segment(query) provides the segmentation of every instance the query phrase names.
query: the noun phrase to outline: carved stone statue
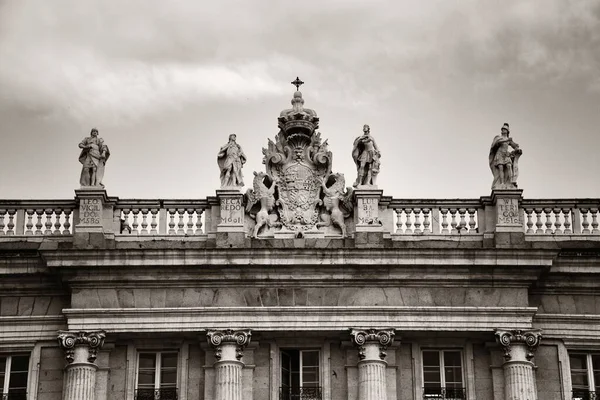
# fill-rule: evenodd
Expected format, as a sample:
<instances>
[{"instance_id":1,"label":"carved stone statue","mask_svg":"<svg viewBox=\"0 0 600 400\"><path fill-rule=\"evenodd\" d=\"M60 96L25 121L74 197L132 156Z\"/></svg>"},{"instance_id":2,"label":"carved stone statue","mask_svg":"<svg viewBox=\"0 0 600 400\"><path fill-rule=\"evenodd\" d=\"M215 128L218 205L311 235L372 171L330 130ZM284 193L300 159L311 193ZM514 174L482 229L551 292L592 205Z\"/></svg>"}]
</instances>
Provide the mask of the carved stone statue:
<instances>
[{"instance_id":1,"label":"carved stone statue","mask_svg":"<svg viewBox=\"0 0 600 400\"><path fill-rule=\"evenodd\" d=\"M275 199L274 194L276 185L271 180L268 175L263 172L258 173L254 172L255 177L253 181L253 189L248 189L246 193L247 203L246 210L256 221L252 237L257 238L261 228L265 227L268 228L272 226L281 225L280 223L277 223L277 215L271 213L275 204ZM253 213L253 209L258 202L260 206L260 208L258 212Z\"/></svg>"},{"instance_id":2,"label":"carved stone statue","mask_svg":"<svg viewBox=\"0 0 600 400\"><path fill-rule=\"evenodd\" d=\"M326 210L330 213L320 216L325 222L319 222L317 226L337 226L341 229L342 237L347 237L347 232L344 219L349 216L353 209L352 200L352 187L345 190L345 179L342 173L331 174L328 180L322 179L322 189L324 196L323 202ZM328 181L333 181L328 188Z\"/></svg>"},{"instance_id":3,"label":"carved stone statue","mask_svg":"<svg viewBox=\"0 0 600 400\"><path fill-rule=\"evenodd\" d=\"M244 185L242 173L242 167L246 161L246 157L241 147L236 142L236 135L232 133L229 137L229 142L220 148L217 158L217 160L220 170L221 188L241 187Z\"/></svg>"},{"instance_id":4,"label":"carved stone statue","mask_svg":"<svg viewBox=\"0 0 600 400\"><path fill-rule=\"evenodd\" d=\"M82 165L82 169L80 179L81 186L97 186L104 187L102 181L104 174L105 164L110 155L109 149L104 143L103 139L98 136L98 130L94 127L91 131L90 136L85 138L80 142L79 146L82 150L79 157L79 161Z\"/></svg>"},{"instance_id":5,"label":"carved stone statue","mask_svg":"<svg viewBox=\"0 0 600 400\"><path fill-rule=\"evenodd\" d=\"M369 125L364 125L362 135L354 140L352 156L357 168L357 178L353 186L356 187L360 185L376 185L376 179L379 172L381 154L373 138L370 134L370 129Z\"/></svg>"},{"instance_id":6,"label":"carved stone statue","mask_svg":"<svg viewBox=\"0 0 600 400\"><path fill-rule=\"evenodd\" d=\"M489 163L494 179L492 185L492 189L517 189L518 167L518 161L522 151L510 136L509 124L505 123L501 129L501 134L496 136L493 140L490 150L489 159Z\"/></svg>"}]
</instances>

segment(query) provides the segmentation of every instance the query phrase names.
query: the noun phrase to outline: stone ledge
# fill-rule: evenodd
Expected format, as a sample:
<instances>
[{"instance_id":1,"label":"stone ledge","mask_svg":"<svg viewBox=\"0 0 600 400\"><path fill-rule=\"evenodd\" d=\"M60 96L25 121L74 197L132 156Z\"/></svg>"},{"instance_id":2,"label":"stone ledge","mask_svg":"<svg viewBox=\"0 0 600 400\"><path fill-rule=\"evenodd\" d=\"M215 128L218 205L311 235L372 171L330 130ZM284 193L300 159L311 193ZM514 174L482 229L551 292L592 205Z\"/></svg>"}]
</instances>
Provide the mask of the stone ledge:
<instances>
[{"instance_id":1,"label":"stone ledge","mask_svg":"<svg viewBox=\"0 0 600 400\"><path fill-rule=\"evenodd\" d=\"M142 309L66 309L62 311L68 318L68 329L73 330L92 330L103 329L110 333L123 332L196 332L208 329L251 329L259 331L300 331L323 330L346 330L352 327L382 327L408 331L491 331L499 327L509 326L514 329L532 329L532 320L537 308L531 307L383 307L205 307Z\"/></svg>"},{"instance_id":2,"label":"stone ledge","mask_svg":"<svg viewBox=\"0 0 600 400\"><path fill-rule=\"evenodd\" d=\"M600 339L600 314L538 314L534 316L534 324L536 328L541 328L543 332L544 337L563 338L567 337L570 339Z\"/></svg>"},{"instance_id":3,"label":"stone ledge","mask_svg":"<svg viewBox=\"0 0 600 400\"><path fill-rule=\"evenodd\" d=\"M41 340L50 340L55 341L57 337L57 330L65 330L67 326L66 321L66 317L61 314L56 316L16 316L0 317L0 344L3 348L7 345L25 344L34 343Z\"/></svg>"}]
</instances>

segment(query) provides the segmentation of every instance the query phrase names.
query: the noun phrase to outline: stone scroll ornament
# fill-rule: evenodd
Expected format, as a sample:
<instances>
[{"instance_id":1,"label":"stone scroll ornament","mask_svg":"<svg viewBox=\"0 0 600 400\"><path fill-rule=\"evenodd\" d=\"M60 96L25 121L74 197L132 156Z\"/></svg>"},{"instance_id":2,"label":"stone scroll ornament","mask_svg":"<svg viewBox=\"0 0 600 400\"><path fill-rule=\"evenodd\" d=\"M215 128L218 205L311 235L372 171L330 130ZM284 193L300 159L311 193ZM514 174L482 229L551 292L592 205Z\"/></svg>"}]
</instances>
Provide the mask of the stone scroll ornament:
<instances>
[{"instance_id":1,"label":"stone scroll ornament","mask_svg":"<svg viewBox=\"0 0 600 400\"><path fill-rule=\"evenodd\" d=\"M351 329L350 334L352 337L353 341L358 347L358 353L360 361L366 359L366 353L365 344L375 344L379 346L379 359L384 360L387 355L387 347L392 344L396 332L392 329L379 330L373 329L363 330Z\"/></svg>"},{"instance_id":2,"label":"stone scroll ornament","mask_svg":"<svg viewBox=\"0 0 600 400\"><path fill-rule=\"evenodd\" d=\"M82 345L88 346L89 350L88 361L93 364L97 356L97 351L102 348L106 335L104 331L85 332L85 331L76 332L66 331L59 331L58 338L59 345L64 349L66 361L70 364L74 361L74 357L75 347Z\"/></svg>"},{"instance_id":3,"label":"stone scroll ornament","mask_svg":"<svg viewBox=\"0 0 600 400\"><path fill-rule=\"evenodd\" d=\"M246 192L247 212L256 222L252 236L256 237L267 232L273 233L276 227L279 231L296 233L309 231L314 232L322 227L331 226L338 227L345 237L346 233L343 218L354 208L350 203L351 196L343 189L344 181L342 174L332 174L332 153L328 148L328 140L322 140L321 133L316 131L319 125L319 118L314 110L305 108L302 93L297 90L293 96L291 109L282 110L278 119L279 131L274 140L269 139L267 148L263 148L263 163L266 169L265 173L255 173L253 189ZM304 83L297 78L293 83L297 88Z\"/></svg>"},{"instance_id":4,"label":"stone scroll ornament","mask_svg":"<svg viewBox=\"0 0 600 400\"><path fill-rule=\"evenodd\" d=\"M493 175L492 190L513 189L517 189L517 181L519 173L518 162L522 152L519 146L510 136L510 129L508 123L504 123L501 129L501 134L495 137L490 148L489 161L489 165Z\"/></svg>"},{"instance_id":5,"label":"stone scroll ornament","mask_svg":"<svg viewBox=\"0 0 600 400\"><path fill-rule=\"evenodd\" d=\"M222 357L222 345L236 345L236 359L239 361L243 356L243 349L251 342L251 332L248 330L234 330L228 329L226 330L211 330L207 332L207 337L209 344L215 348L215 358L220 361Z\"/></svg>"},{"instance_id":6,"label":"stone scroll ornament","mask_svg":"<svg viewBox=\"0 0 600 400\"><path fill-rule=\"evenodd\" d=\"M511 345L517 343L523 344L527 346L527 351L526 358L529 362L534 356L534 354L538 347L542 338L541 330L510 330L512 331L497 330L495 333L498 343L504 348L504 357L506 361L510 361L512 359L511 350Z\"/></svg>"},{"instance_id":7,"label":"stone scroll ornament","mask_svg":"<svg viewBox=\"0 0 600 400\"><path fill-rule=\"evenodd\" d=\"M242 168L246 161L246 157L240 145L236 141L236 134L230 134L228 143L221 147L217 156L217 161L220 171L221 189L234 188L238 188L244 186L242 171Z\"/></svg>"},{"instance_id":8,"label":"stone scroll ornament","mask_svg":"<svg viewBox=\"0 0 600 400\"><path fill-rule=\"evenodd\" d=\"M381 154L374 139L370 134L370 129L369 125L364 125L363 130L363 134L355 139L353 146L352 156L357 168L357 178L353 185L354 187L363 186L376 186L376 181L380 168L380 162Z\"/></svg>"},{"instance_id":9,"label":"stone scroll ornament","mask_svg":"<svg viewBox=\"0 0 600 400\"><path fill-rule=\"evenodd\" d=\"M80 185L83 187L105 187L102 182L104 174L106 162L110 156L110 152L103 139L98 136L98 130L94 127L91 131L90 136L85 138L79 143L79 147L81 150L79 161L82 165L82 169L80 179Z\"/></svg>"}]
</instances>

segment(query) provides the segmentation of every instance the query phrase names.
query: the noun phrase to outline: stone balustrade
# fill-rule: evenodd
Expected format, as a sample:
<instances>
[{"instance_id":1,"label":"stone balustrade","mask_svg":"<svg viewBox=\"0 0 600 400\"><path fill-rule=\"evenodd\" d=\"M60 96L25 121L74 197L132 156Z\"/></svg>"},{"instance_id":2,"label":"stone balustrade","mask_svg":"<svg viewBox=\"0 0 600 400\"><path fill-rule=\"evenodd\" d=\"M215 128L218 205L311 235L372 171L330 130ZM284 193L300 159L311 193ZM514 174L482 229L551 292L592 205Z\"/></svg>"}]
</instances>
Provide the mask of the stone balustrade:
<instances>
[{"instance_id":1,"label":"stone balustrade","mask_svg":"<svg viewBox=\"0 0 600 400\"><path fill-rule=\"evenodd\" d=\"M77 205L75 200L0 200L0 236L31 236L54 235L71 235L73 232L73 215Z\"/></svg>"},{"instance_id":2,"label":"stone balustrade","mask_svg":"<svg viewBox=\"0 0 600 400\"><path fill-rule=\"evenodd\" d=\"M452 237L469 235L473 241L487 233L496 232L497 212L492 196L478 199L396 199L381 196L379 212L384 231L389 233L395 238L422 236ZM105 231L113 233L117 236L193 236L201 238L216 232L217 223L221 220L218 197L210 197L205 199L157 200L107 198L107 203L112 216L112 222L103 222ZM600 199L521 199L518 203L518 224L522 225L522 232L529 237L537 237L542 241L547 236L568 238L574 236L600 237ZM77 231L79 218L79 198L71 200L0 200L0 236L5 241L11 237L34 236L71 236Z\"/></svg>"},{"instance_id":3,"label":"stone balustrade","mask_svg":"<svg viewBox=\"0 0 600 400\"><path fill-rule=\"evenodd\" d=\"M525 234L546 235L600 235L599 224L599 205L597 199L583 199L579 200L565 199L557 200L523 200L522 205L524 212Z\"/></svg>"},{"instance_id":4,"label":"stone balustrade","mask_svg":"<svg viewBox=\"0 0 600 400\"><path fill-rule=\"evenodd\" d=\"M423 200L401 200L393 199L388 207L394 211L394 234L399 235L440 235L475 234L480 232L479 215L484 213L483 203L479 200L437 200L433 199Z\"/></svg>"},{"instance_id":5,"label":"stone balustrade","mask_svg":"<svg viewBox=\"0 0 600 400\"><path fill-rule=\"evenodd\" d=\"M132 235L202 235L206 233L204 211L209 208L208 200L119 200L115 207L115 218L119 220L119 234Z\"/></svg>"}]
</instances>

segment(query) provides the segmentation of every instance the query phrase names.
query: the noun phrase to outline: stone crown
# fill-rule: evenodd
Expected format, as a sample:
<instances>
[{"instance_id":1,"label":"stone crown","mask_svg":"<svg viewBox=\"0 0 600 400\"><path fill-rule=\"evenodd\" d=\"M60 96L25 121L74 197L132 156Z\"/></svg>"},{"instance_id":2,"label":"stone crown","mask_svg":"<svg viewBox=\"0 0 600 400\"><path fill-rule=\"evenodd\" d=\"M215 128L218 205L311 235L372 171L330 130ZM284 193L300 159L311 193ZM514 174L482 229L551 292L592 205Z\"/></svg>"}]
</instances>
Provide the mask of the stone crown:
<instances>
[{"instance_id":1,"label":"stone crown","mask_svg":"<svg viewBox=\"0 0 600 400\"><path fill-rule=\"evenodd\" d=\"M281 130L285 132L288 136L296 133L300 133L311 136L314 131L318 129L319 119L315 111L311 109L303 108L304 100L300 91L296 91L292 100L291 99L292 108L284 110L280 113L280 117L278 119L278 125Z\"/></svg>"}]
</instances>

